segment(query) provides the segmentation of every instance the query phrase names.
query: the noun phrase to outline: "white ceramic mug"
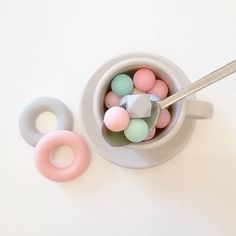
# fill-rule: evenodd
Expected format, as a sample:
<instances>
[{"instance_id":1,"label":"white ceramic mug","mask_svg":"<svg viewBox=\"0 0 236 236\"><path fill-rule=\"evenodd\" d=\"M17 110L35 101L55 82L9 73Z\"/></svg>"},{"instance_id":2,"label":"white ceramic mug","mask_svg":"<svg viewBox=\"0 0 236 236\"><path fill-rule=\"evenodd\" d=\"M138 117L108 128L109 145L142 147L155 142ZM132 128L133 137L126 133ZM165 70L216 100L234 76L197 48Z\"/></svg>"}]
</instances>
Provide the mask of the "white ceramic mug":
<instances>
[{"instance_id":1,"label":"white ceramic mug","mask_svg":"<svg viewBox=\"0 0 236 236\"><path fill-rule=\"evenodd\" d=\"M158 77L165 81L168 85L171 95L190 83L184 73L174 64L165 58L157 55L146 53L132 53L134 54L124 55L110 60L98 69L91 77L83 93L81 101L81 109L80 113L86 137L94 146L98 152L108 160L121 166L132 168L145 168L157 165L171 158L180 151L189 139L195 127L196 119L204 119L212 117L212 104L201 101L196 101L195 96L193 95L181 101L177 102L171 106L171 110L172 118L170 124L154 139L150 141L136 144L130 144L124 147L111 147L104 139L101 132L101 128L104 114L104 97L110 86L111 81L114 76L118 74L137 70L138 68L147 67L154 71Z\"/></svg>"}]
</instances>

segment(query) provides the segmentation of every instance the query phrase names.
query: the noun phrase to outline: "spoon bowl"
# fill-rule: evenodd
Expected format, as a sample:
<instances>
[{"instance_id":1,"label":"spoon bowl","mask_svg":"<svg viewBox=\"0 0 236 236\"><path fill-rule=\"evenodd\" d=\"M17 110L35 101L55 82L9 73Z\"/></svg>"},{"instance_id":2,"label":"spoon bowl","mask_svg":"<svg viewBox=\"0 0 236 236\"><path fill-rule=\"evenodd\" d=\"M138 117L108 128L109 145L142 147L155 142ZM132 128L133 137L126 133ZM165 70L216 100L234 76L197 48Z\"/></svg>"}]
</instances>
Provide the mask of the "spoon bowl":
<instances>
[{"instance_id":1,"label":"spoon bowl","mask_svg":"<svg viewBox=\"0 0 236 236\"><path fill-rule=\"evenodd\" d=\"M116 132L110 131L105 125L103 121L102 128L102 134L105 140L110 146L117 147L124 146L129 144L132 143L132 142L128 140L125 136L123 131L119 132ZM160 113L160 109L157 104L156 102L152 102L151 116L146 118L143 118L147 124L148 126L148 130L150 131L154 127L159 116L158 113ZM123 104L122 106L124 107L125 105Z\"/></svg>"}]
</instances>

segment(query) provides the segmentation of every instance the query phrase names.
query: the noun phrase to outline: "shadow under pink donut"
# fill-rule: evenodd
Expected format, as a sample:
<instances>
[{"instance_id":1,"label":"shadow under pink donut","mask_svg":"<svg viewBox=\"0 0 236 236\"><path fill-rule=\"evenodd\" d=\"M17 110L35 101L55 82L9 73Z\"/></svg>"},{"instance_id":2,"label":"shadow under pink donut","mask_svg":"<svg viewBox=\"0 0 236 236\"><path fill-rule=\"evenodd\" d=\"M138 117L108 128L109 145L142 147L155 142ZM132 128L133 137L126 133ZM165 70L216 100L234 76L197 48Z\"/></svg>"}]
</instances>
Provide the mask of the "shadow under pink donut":
<instances>
[{"instance_id":1,"label":"shadow under pink donut","mask_svg":"<svg viewBox=\"0 0 236 236\"><path fill-rule=\"evenodd\" d=\"M35 164L40 173L45 177L51 180L59 182L69 181L79 176L86 170L88 166L90 161L90 157L89 152L87 145L83 139L78 135L70 131L62 130L58 131L55 131L48 134L41 139L38 143L35 149ZM62 168L57 167L52 164L50 160L50 154L54 148L62 145L67 145L73 149L75 156L74 161L68 167Z\"/></svg>"}]
</instances>

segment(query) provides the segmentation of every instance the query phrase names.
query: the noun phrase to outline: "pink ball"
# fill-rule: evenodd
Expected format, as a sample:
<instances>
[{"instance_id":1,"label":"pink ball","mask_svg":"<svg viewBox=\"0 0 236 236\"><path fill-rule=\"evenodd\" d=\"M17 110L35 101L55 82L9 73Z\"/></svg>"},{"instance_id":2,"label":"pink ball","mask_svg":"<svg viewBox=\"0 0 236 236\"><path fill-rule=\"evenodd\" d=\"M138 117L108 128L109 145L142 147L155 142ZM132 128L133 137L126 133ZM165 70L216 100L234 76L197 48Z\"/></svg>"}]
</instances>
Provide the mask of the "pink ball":
<instances>
[{"instance_id":1,"label":"pink ball","mask_svg":"<svg viewBox=\"0 0 236 236\"><path fill-rule=\"evenodd\" d=\"M127 128L127 127L129 123L129 115L127 111L121 107L115 106L107 110L104 116L104 122L107 128L112 131L115 132L119 132Z\"/></svg>"},{"instance_id":2,"label":"pink ball","mask_svg":"<svg viewBox=\"0 0 236 236\"><path fill-rule=\"evenodd\" d=\"M156 130L155 126L148 134L144 141L148 141L152 139L155 135L156 131Z\"/></svg>"},{"instance_id":3,"label":"pink ball","mask_svg":"<svg viewBox=\"0 0 236 236\"><path fill-rule=\"evenodd\" d=\"M163 128L167 127L170 122L171 118L171 116L170 112L166 109L165 108L162 112L161 110L161 113L157 122L155 125L156 128Z\"/></svg>"},{"instance_id":4,"label":"pink ball","mask_svg":"<svg viewBox=\"0 0 236 236\"><path fill-rule=\"evenodd\" d=\"M156 80L156 82L154 86L151 90L148 91L149 94L152 94L158 96L161 100L167 97L168 93L168 87L166 83L161 80Z\"/></svg>"},{"instance_id":5,"label":"pink ball","mask_svg":"<svg viewBox=\"0 0 236 236\"><path fill-rule=\"evenodd\" d=\"M111 91L107 93L105 97L105 104L107 108L110 108L115 106L119 106L119 104L121 97L120 97L116 95Z\"/></svg>"},{"instance_id":6,"label":"pink ball","mask_svg":"<svg viewBox=\"0 0 236 236\"><path fill-rule=\"evenodd\" d=\"M155 74L150 70L146 68L142 68L137 71L136 72L133 77L134 86L138 89L142 91L147 91L153 88L155 84L156 80L155 78Z\"/></svg>"}]
</instances>

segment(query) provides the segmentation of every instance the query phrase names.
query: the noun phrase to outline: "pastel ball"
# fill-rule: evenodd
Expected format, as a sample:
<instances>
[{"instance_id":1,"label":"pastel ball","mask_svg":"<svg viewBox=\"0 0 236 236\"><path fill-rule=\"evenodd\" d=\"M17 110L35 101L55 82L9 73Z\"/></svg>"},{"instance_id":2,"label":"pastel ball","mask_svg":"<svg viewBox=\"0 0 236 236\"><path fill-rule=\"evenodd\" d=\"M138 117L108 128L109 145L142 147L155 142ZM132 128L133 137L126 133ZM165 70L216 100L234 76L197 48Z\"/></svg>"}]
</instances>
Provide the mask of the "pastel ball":
<instances>
[{"instance_id":1,"label":"pastel ball","mask_svg":"<svg viewBox=\"0 0 236 236\"><path fill-rule=\"evenodd\" d=\"M150 131L149 132L144 140L145 141L149 141L154 137L156 132L156 128L154 126L153 129Z\"/></svg>"},{"instance_id":2,"label":"pastel ball","mask_svg":"<svg viewBox=\"0 0 236 236\"><path fill-rule=\"evenodd\" d=\"M146 122L142 119L130 119L129 125L128 126L124 131L125 137L129 140L134 143L137 143L142 141L147 137L148 131L148 126Z\"/></svg>"},{"instance_id":3,"label":"pastel ball","mask_svg":"<svg viewBox=\"0 0 236 236\"><path fill-rule=\"evenodd\" d=\"M127 111L123 108L118 106L114 106L107 110L104 116L104 123L106 127L110 130L114 132L119 132L124 130L128 126L129 122L129 115Z\"/></svg>"},{"instance_id":4,"label":"pastel ball","mask_svg":"<svg viewBox=\"0 0 236 236\"><path fill-rule=\"evenodd\" d=\"M107 93L105 97L105 104L107 108L110 108L115 106L119 106L120 101L121 97L116 95L117 94L113 94L115 93L111 91Z\"/></svg>"},{"instance_id":5,"label":"pastel ball","mask_svg":"<svg viewBox=\"0 0 236 236\"><path fill-rule=\"evenodd\" d=\"M155 125L156 128L162 128L160 129L167 127L171 120L171 115L169 111L170 110L164 109L165 110L161 111L161 113L157 122Z\"/></svg>"},{"instance_id":6,"label":"pastel ball","mask_svg":"<svg viewBox=\"0 0 236 236\"><path fill-rule=\"evenodd\" d=\"M112 79L111 86L112 91L118 96L123 96L131 94L133 89L133 82L130 76L129 76L125 74L118 74Z\"/></svg>"},{"instance_id":7,"label":"pastel ball","mask_svg":"<svg viewBox=\"0 0 236 236\"><path fill-rule=\"evenodd\" d=\"M147 92L150 94L156 95L157 96L162 100L167 97L168 93L168 87L166 83L164 81L160 80L156 80L154 87L150 90Z\"/></svg>"},{"instance_id":8,"label":"pastel ball","mask_svg":"<svg viewBox=\"0 0 236 236\"><path fill-rule=\"evenodd\" d=\"M133 95L138 94L144 94L144 92L140 90L139 90L136 88L134 88L132 92Z\"/></svg>"},{"instance_id":9,"label":"pastel ball","mask_svg":"<svg viewBox=\"0 0 236 236\"><path fill-rule=\"evenodd\" d=\"M136 72L133 77L133 81L136 88L142 91L146 91L151 90L154 86L156 81L155 74L150 70L146 68L142 68L137 71Z\"/></svg>"}]
</instances>

